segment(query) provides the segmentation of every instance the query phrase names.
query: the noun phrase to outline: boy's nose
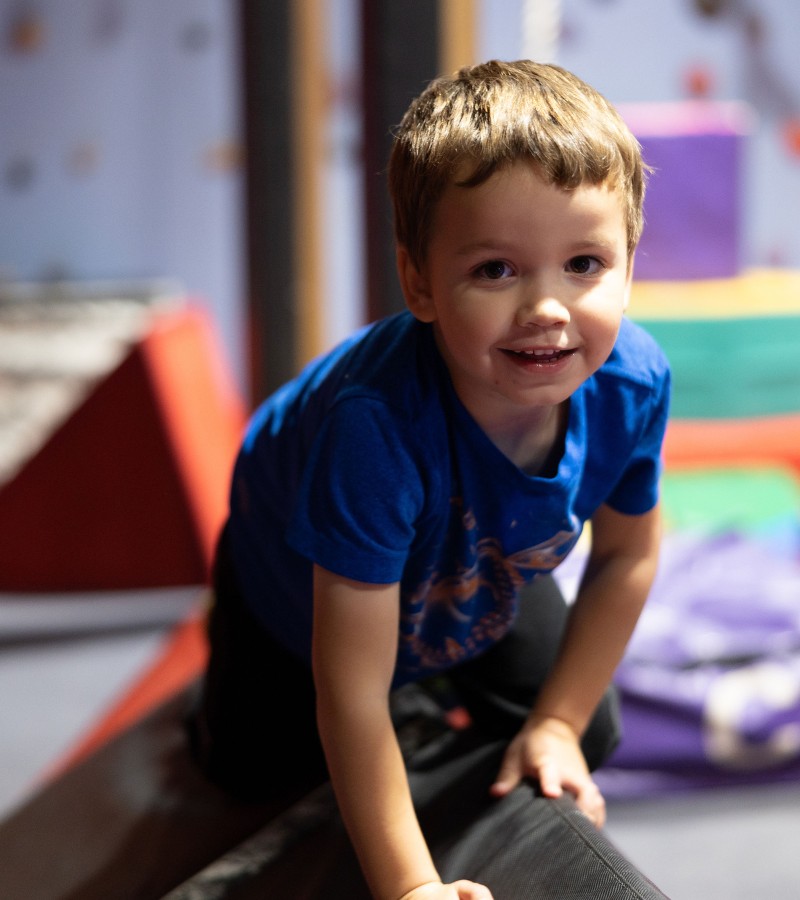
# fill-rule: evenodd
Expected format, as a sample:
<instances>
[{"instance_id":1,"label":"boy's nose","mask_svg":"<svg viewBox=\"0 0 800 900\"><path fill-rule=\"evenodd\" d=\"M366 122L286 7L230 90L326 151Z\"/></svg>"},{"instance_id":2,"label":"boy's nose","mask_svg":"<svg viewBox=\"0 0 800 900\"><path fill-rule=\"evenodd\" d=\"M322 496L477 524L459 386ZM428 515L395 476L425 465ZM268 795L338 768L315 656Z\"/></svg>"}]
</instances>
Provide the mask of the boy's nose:
<instances>
[{"instance_id":1,"label":"boy's nose","mask_svg":"<svg viewBox=\"0 0 800 900\"><path fill-rule=\"evenodd\" d=\"M517 314L517 321L519 325L526 326L536 325L540 327L549 327L566 324L569 320L569 312L565 305L555 296L548 292L542 293L530 293L519 306Z\"/></svg>"}]
</instances>

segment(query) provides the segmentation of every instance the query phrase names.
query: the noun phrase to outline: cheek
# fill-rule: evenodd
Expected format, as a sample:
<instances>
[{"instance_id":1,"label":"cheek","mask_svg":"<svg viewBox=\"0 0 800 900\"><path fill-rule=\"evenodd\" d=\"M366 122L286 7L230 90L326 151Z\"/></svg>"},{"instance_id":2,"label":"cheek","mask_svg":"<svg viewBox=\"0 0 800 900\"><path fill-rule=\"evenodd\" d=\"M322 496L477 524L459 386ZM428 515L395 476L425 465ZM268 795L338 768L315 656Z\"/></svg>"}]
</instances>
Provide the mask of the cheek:
<instances>
[{"instance_id":1,"label":"cheek","mask_svg":"<svg viewBox=\"0 0 800 900\"><path fill-rule=\"evenodd\" d=\"M494 315L491 306L485 302L479 303L472 303L468 301L461 301L456 310L451 310L442 325L451 336L466 342L473 346L483 344L490 340L497 328L496 315Z\"/></svg>"},{"instance_id":2,"label":"cheek","mask_svg":"<svg viewBox=\"0 0 800 900\"><path fill-rule=\"evenodd\" d=\"M621 288L611 287L609 289L596 295L591 303L586 306L587 318L591 319L595 329L600 332L612 332L617 331L625 311L624 293Z\"/></svg>"},{"instance_id":3,"label":"cheek","mask_svg":"<svg viewBox=\"0 0 800 900\"><path fill-rule=\"evenodd\" d=\"M609 353L616 341L619 331L621 319L618 317L603 319L598 325L598 335L599 341L603 346L604 352Z\"/></svg>"},{"instance_id":4,"label":"cheek","mask_svg":"<svg viewBox=\"0 0 800 900\"><path fill-rule=\"evenodd\" d=\"M607 356L613 347L619 331L623 313L620 303L616 302L613 304L605 305L595 310L593 314L587 317L584 321L582 329L585 337L591 340L598 354Z\"/></svg>"}]
</instances>

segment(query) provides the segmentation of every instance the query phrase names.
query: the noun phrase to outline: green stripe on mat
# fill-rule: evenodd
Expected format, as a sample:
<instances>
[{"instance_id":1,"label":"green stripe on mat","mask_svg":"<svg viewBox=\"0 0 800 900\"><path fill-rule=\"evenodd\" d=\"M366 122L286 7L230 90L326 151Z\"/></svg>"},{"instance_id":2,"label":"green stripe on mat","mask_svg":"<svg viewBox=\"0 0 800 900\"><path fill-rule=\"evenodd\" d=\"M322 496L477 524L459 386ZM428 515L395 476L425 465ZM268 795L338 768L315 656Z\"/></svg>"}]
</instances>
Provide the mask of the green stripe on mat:
<instances>
[{"instance_id":1,"label":"green stripe on mat","mask_svg":"<svg viewBox=\"0 0 800 900\"><path fill-rule=\"evenodd\" d=\"M662 496L665 521L669 528L699 530L709 532L758 530L777 523L794 521L800 528L800 482L790 470L779 467L724 467L665 471L662 481Z\"/></svg>"},{"instance_id":2,"label":"green stripe on mat","mask_svg":"<svg viewBox=\"0 0 800 900\"><path fill-rule=\"evenodd\" d=\"M682 418L732 418L800 412L800 316L772 316L774 317L692 320L636 319L661 345L670 361L673 371L673 393L672 416Z\"/></svg>"}]
</instances>

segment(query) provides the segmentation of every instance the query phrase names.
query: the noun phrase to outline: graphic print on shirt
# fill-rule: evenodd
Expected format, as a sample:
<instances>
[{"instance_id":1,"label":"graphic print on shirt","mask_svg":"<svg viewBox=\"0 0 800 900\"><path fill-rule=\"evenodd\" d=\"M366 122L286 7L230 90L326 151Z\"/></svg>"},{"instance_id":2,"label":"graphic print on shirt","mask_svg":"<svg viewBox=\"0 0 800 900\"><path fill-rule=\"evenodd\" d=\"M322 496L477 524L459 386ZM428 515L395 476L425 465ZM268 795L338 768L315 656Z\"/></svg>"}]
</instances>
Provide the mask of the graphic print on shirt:
<instances>
[{"instance_id":1,"label":"graphic print on shirt","mask_svg":"<svg viewBox=\"0 0 800 900\"><path fill-rule=\"evenodd\" d=\"M456 532L451 531L451 541L456 536L461 547L447 555L451 561L450 572L433 571L406 600L401 630L400 657L404 664L419 671L437 671L465 660L502 638L510 629L516 616L518 592L522 585L539 575L550 572L559 565L574 547L581 533L581 524L575 519L547 540L511 554L505 553L501 540L495 537L478 537L474 516L469 511L462 516L463 526Z\"/></svg>"}]
</instances>

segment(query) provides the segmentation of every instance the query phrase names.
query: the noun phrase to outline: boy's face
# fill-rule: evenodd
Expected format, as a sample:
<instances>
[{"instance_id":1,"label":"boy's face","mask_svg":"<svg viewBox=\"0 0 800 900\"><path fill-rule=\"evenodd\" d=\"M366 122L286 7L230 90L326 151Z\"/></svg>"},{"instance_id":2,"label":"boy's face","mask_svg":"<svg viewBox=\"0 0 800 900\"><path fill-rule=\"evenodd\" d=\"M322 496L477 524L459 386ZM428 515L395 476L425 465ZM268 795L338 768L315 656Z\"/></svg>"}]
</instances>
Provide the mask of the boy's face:
<instances>
[{"instance_id":1,"label":"boy's face","mask_svg":"<svg viewBox=\"0 0 800 900\"><path fill-rule=\"evenodd\" d=\"M479 422L502 420L502 416L518 416L527 408L553 407L563 402L606 361L613 347L628 300L630 284L625 221L620 195L606 186L583 185L569 192L542 181L533 164L521 161L497 172L477 187L448 186L434 211L426 264L418 272L402 248L399 252L400 272L410 309L421 320L434 323L437 340L461 401Z\"/></svg>"}]
</instances>

